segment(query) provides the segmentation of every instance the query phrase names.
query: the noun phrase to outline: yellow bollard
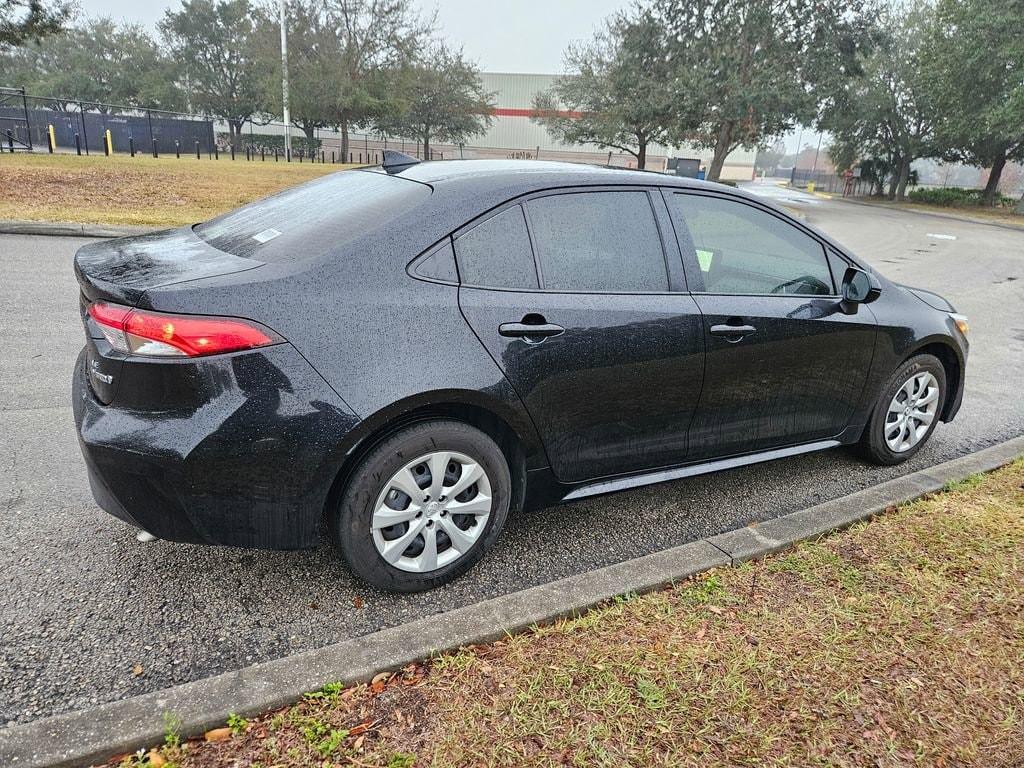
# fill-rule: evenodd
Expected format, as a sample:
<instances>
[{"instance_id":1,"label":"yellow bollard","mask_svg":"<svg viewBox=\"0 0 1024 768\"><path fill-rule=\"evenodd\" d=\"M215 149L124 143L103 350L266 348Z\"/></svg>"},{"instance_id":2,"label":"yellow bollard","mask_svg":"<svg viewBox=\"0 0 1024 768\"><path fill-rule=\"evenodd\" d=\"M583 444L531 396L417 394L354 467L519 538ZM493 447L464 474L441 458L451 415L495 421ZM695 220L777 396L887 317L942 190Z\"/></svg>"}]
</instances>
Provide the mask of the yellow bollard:
<instances>
[{"instance_id":1,"label":"yellow bollard","mask_svg":"<svg viewBox=\"0 0 1024 768\"><path fill-rule=\"evenodd\" d=\"M54 153L56 146L54 126L49 123L47 133L49 153Z\"/></svg>"},{"instance_id":2,"label":"yellow bollard","mask_svg":"<svg viewBox=\"0 0 1024 768\"><path fill-rule=\"evenodd\" d=\"M809 181L807 184L807 192L812 193L814 193L815 185L814 181Z\"/></svg>"},{"instance_id":3,"label":"yellow bollard","mask_svg":"<svg viewBox=\"0 0 1024 768\"><path fill-rule=\"evenodd\" d=\"M113 154L111 133L109 129L107 129L104 135L105 153L108 157Z\"/></svg>"}]
</instances>

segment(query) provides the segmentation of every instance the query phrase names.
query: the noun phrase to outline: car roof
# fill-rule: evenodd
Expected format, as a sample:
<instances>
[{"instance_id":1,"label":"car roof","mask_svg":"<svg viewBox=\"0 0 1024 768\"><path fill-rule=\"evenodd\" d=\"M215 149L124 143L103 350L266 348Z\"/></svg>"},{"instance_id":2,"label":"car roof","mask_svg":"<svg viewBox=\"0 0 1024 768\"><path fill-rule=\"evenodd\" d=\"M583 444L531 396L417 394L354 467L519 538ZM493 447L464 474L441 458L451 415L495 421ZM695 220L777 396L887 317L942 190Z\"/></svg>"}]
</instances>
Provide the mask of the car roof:
<instances>
[{"instance_id":1,"label":"car roof","mask_svg":"<svg viewBox=\"0 0 1024 768\"><path fill-rule=\"evenodd\" d=\"M474 160L423 161L392 174L398 177L432 185L468 183L474 186L489 181L497 185L532 186L544 187L554 182L571 185L577 184L640 185L703 186L703 182L654 172L568 162L533 160Z\"/></svg>"}]
</instances>

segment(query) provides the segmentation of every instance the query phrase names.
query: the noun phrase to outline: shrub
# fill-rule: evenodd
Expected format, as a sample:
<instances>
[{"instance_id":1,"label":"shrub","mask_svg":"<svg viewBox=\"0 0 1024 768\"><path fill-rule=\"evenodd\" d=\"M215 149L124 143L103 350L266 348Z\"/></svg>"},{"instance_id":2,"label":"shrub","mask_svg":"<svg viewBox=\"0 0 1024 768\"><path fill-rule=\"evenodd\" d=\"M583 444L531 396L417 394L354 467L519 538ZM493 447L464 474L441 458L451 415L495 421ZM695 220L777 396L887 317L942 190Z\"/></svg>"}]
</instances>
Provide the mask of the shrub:
<instances>
[{"instance_id":1,"label":"shrub","mask_svg":"<svg viewBox=\"0 0 1024 768\"><path fill-rule=\"evenodd\" d=\"M277 134L254 134L242 133L240 148L243 152L247 146L258 152L262 150L271 155L276 148L280 153L284 153L284 136ZM322 143L320 139L309 139L303 135L292 135L291 140L293 154L301 151L304 155L319 152ZM226 133L217 133L218 145L223 148L230 146L230 136Z\"/></svg>"},{"instance_id":2,"label":"shrub","mask_svg":"<svg viewBox=\"0 0 1024 768\"><path fill-rule=\"evenodd\" d=\"M946 207L964 207L979 206L983 204L982 196L983 190L944 187L942 188L920 188L910 191L907 196L911 201ZM999 193L996 200L996 206L1004 206L1012 204L1013 200Z\"/></svg>"}]
</instances>

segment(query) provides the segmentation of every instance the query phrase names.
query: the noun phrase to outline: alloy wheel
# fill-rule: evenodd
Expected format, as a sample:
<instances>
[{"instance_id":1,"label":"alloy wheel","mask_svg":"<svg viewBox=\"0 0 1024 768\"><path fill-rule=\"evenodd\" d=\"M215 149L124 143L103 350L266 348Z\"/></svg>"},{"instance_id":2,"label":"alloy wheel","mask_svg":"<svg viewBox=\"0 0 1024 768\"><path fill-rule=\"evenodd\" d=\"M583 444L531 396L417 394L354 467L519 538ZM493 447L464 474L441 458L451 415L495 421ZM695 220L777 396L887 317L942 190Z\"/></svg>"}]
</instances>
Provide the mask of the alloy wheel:
<instances>
[{"instance_id":1,"label":"alloy wheel","mask_svg":"<svg viewBox=\"0 0 1024 768\"><path fill-rule=\"evenodd\" d=\"M886 416L884 435L887 446L895 453L903 453L917 445L927 433L937 414L939 395L939 384L932 372L922 371L911 376L896 393L889 406Z\"/></svg>"},{"instance_id":2,"label":"alloy wheel","mask_svg":"<svg viewBox=\"0 0 1024 768\"><path fill-rule=\"evenodd\" d=\"M417 458L403 466L383 487L376 501L371 521L371 531L377 551L386 562L403 571L425 573L437 570L451 564L469 552L485 530L492 507L491 483L481 464L465 454L448 451L435 451Z\"/></svg>"}]
</instances>

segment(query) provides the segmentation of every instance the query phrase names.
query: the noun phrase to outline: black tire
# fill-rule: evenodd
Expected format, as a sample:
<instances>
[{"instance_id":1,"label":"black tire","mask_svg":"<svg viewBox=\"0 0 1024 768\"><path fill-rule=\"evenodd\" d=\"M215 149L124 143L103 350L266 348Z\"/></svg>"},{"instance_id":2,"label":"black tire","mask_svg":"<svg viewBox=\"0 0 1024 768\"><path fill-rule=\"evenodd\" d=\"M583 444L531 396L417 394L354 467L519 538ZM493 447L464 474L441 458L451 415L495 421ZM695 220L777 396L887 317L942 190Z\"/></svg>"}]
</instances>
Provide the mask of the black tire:
<instances>
[{"instance_id":1,"label":"black tire","mask_svg":"<svg viewBox=\"0 0 1024 768\"><path fill-rule=\"evenodd\" d=\"M357 577L380 589L398 592L413 592L427 590L448 582L463 574L479 561L498 537L507 517L511 495L511 482L508 464L500 448L487 434L467 424L450 420L430 420L401 429L380 443L364 457L352 475L331 518L333 535L346 564ZM402 467L417 458L441 450L454 451L470 457L484 469L490 484L493 502L484 530L470 549L452 562L436 570L420 573L403 570L387 562L377 550L371 530L374 507L384 487Z\"/></svg>"},{"instance_id":2,"label":"black tire","mask_svg":"<svg viewBox=\"0 0 1024 768\"><path fill-rule=\"evenodd\" d=\"M901 364L885 384L873 410L868 424L857 447L862 457L873 463L886 466L899 464L913 457L927 442L939 421L947 393L947 382L944 368L937 358L928 354L923 354L914 357ZM917 443L905 451L899 452L894 451L887 445L884 434L889 405L901 387L913 376L923 371L928 371L936 378L939 388L936 413L926 432Z\"/></svg>"}]
</instances>

